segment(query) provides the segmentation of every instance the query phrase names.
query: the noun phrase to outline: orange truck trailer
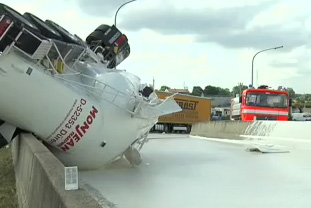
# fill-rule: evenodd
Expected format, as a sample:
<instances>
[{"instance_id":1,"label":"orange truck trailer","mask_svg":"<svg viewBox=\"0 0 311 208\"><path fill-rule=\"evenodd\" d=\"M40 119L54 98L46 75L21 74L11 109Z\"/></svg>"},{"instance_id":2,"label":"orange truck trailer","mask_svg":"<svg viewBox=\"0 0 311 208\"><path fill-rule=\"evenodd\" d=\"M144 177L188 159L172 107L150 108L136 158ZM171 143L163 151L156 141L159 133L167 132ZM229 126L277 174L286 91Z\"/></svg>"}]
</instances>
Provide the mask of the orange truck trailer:
<instances>
[{"instance_id":1,"label":"orange truck trailer","mask_svg":"<svg viewBox=\"0 0 311 208\"><path fill-rule=\"evenodd\" d=\"M168 133L177 132L183 132L188 133L191 131L191 127L193 123L204 122L211 120L211 99L202 97L195 96L184 94L174 94L174 95L174 99L179 105L182 109L182 111L174 113L159 117L158 122L151 130L151 132L159 131ZM156 94L160 99L164 99L169 96L173 95L172 93L165 92L161 91L157 91Z\"/></svg>"}]
</instances>

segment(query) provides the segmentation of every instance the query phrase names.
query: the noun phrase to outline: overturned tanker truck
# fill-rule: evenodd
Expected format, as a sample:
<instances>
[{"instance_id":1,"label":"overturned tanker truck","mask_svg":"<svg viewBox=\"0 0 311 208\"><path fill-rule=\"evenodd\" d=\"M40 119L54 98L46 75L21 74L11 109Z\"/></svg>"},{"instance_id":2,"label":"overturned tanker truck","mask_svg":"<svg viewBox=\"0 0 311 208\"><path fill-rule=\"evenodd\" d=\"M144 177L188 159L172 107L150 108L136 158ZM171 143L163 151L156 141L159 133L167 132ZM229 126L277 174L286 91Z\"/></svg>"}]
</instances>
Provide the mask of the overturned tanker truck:
<instances>
[{"instance_id":1,"label":"overturned tanker truck","mask_svg":"<svg viewBox=\"0 0 311 208\"><path fill-rule=\"evenodd\" d=\"M87 37L85 41L69 32L56 23L50 20L43 21L38 17L30 13L21 14L4 4L0 4L0 125L0 147L7 145L21 132L25 131L33 134L39 139L66 165L76 165L81 169L94 169L102 167L124 155L132 164L137 165L142 161L138 151L146 140L148 132L158 120L159 116L181 111L181 109L174 100L172 96L165 99L159 99L151 88L141 83L138 77L126 71L115 68L130 55L130 48L126 35L121 33L115 26L101 25Z\"/></svg>"}]
</instances>

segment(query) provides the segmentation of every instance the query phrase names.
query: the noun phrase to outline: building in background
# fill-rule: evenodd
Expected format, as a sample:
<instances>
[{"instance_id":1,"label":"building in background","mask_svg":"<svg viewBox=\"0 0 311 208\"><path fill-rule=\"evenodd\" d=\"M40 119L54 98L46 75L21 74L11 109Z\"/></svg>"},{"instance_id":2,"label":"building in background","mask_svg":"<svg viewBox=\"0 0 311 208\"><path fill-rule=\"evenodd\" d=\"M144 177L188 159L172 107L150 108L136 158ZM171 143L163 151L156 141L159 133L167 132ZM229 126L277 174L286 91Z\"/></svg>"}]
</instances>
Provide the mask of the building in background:
<instances>
[{"instance_id":1,"label":"building in background","mask_svg":"<svg viewBox=\"0 0 311 208\"><path fill-rule=\"evenodd\" d=\"M190 95L190 93L188 89L166 89L165 92L172 93L173 94L178 93L182 94L186 94Z\"/></svg>"}]
</instances>

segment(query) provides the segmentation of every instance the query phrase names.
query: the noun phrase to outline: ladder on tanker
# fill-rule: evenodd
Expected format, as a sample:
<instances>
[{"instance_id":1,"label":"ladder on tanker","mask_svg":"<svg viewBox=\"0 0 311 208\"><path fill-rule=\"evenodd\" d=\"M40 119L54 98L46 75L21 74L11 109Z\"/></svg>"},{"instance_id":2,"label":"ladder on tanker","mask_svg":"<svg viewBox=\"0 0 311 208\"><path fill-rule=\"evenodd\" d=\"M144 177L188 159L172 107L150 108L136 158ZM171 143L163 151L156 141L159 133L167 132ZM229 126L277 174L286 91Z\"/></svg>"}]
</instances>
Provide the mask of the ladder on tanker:
<instances>
[{"instance_id":1,"label":"ladder on tanker","mask_svg":"<svg viewBox=\"0 0 311 208\"><path fill-rule=\"evenodd\" d=\"M44 40L40 38L28 30L23 28L9 47L7 47L1 55L2 57L9 53L14 49L36 62L37 65L42 66L48 71L49 71L51 76L64 82L74 87L77 87L86 91L90 94L96 97L106 101L134 115L138 112L140 106L144 100L143 96L129 95L103 82L98 80L94 77L84 74L78 71L74 68L77 63L81 61L86 61L98 64L103 64L99 56L90 49L87 45L83 46L72 44L50 39ZM40 43L34 53L30 54L17 45L16 44L24 34L30 35ZM72 76L78 77L83 79L87 79L92 85L85 84L72 79ZM64 73L65 70L72 73Z\"/></svg>"}]
</instances>

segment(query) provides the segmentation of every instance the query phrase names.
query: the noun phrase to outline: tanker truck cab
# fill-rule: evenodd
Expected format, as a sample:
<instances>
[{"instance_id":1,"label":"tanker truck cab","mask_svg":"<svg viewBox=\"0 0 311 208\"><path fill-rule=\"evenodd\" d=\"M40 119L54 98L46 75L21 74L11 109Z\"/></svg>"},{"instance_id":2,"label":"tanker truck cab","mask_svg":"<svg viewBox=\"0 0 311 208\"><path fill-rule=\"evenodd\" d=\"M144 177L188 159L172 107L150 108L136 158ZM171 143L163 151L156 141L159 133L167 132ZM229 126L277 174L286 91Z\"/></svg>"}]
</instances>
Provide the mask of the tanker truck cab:
<instances>
[{"instance_id":1,"label":"tanker truck cab","mask_svg":"<svg viewBox=\"0 0 311 208\"><path fill-rule=\"evenodd\" d=\"M284 90L278 90L268 89L268 86L259 86L257 89L251 88L247 89L243 92L241 97L237 99L233 99L231 106L231 118L245 121L264 120L274 120L285 121L289 120L290 111L290 107L291 103L288 92ZM235 110L235 113L232 111Z\"/></svg>"}]
</instances>

